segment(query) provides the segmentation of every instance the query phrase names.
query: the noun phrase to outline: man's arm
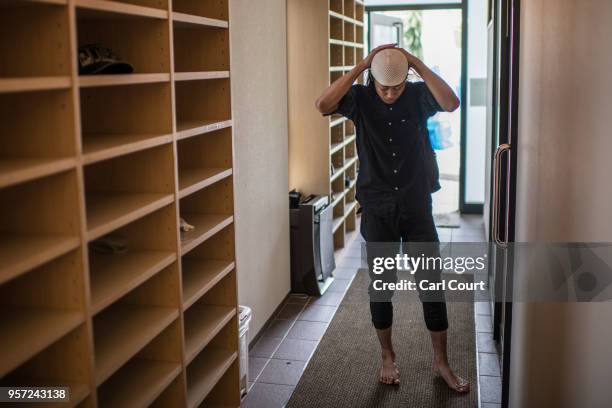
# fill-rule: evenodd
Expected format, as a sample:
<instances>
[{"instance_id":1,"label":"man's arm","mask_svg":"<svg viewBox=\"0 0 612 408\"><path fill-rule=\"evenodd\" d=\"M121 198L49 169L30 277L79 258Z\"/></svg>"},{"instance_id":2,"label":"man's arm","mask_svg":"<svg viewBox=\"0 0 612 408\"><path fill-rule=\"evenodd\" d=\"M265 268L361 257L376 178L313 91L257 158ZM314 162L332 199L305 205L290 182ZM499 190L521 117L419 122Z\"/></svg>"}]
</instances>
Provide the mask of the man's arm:
<instances>
[{"instance_id":1,"label":"man's arm","mask_svg":"<svg viewBox=\"0 0 612 408\"><path fill-rule=\"evenodd\" d=\"M440 77L429 68L419 59L408 52L402 49L407 58L409 63L424 81L438 103L446 112L454 112L460 105L460 101L450 86Z\"/></svg>"},{"instance_id":2,"label":"man's arm","mask_svg":"<svg viewBox=\"0 0 612 408\"><path fill-rule=\"evenodd\" d=\"M372 60L375 54L382 49L394 47L393 43L375 48L367 57L355 65L352 70L347 73L330 85L316 101L315 104L317 110L323 114L328 114L336 110L341 100L347 93L361 73L370 67Z\"/></svg>"}]
</instances>

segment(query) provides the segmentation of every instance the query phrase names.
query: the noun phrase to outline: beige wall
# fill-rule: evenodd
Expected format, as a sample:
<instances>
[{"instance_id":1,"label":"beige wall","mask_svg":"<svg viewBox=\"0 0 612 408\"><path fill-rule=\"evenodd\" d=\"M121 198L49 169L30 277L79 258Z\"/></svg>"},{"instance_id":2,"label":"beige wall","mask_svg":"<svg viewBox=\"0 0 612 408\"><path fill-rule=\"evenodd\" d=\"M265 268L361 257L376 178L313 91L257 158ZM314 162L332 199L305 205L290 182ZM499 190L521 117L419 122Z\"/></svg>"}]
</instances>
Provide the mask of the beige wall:
<instances>
[{"instance_id":1,"label":"beige wall","mask_svg":"<svg viewBox=\"0 0 612 408\"><path fill-rule=\"evenodd\" d=\"M250 338L254 337L290 290L289 257L288 168L287 109L285 0L230 0L232 92L235 144L236 249L237 255L239 303L253 308L253 319L250 326Z\"/></svg>"},{"instance_id":2,"label":"beige wall","mask_svg":"<svg viewBox=\"0 0 612 408\"><path fill-rule=\"evenodd\" d=\"M612 90L612 55L609 51L612 34L612 3L608 0L540 0L521 2L521 56L519 126L520 148L519 152L517 198L517 241L612 241L612 225L609 221L612 207L612 138L611 134ZM514 304L513 318L510 407L597 407L610 406L612 369L612 302L600 303L534 304Z\"/></svg>"}]
</instances>

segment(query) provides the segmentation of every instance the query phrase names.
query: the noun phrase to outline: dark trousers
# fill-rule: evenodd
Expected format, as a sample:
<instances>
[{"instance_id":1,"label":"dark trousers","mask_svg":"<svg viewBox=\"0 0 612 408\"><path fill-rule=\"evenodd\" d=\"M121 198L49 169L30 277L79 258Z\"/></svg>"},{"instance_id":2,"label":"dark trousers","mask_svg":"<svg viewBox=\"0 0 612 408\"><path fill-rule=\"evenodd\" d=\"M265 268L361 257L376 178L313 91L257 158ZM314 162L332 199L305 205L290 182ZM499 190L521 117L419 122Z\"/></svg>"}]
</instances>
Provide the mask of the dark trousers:
<instances>
[{"instance_id":1,"label":"dark trousers","mask_svg":"<svg viewBox=\"0 0 612 408\"><path fill-rule=\"evenodd\" d=\"M375 256L381 256L381 252L386 252L385 256L394 257L399 253L400 238L408 256L417 256L421 254L410 254L410 242L438 243L439 240L431 211L420 215L404 215L397 206L394 211L388 211L384 214L364 208L362 213L360 231L365 240L369 271L371 282L369 290L373 290L373 281L381 279L386 282L397 282L397 271L393 269L387 270L382 274L373 274L373 261ZM419 288L419 297L422 301L424 320L429 331L442 331L448 328L447 312L443 292L437 292L435 299L440 301L428 301L424 299L424 294ZM391 300L394 291L378 291L370 300L370 306L373 325L377 329L386 329L392 325L393 317L393 304ZM418 270L414 275L414 281L418 284L423 278L430 282L440 281L441 270ZM437 244L421 244L421 248L425 248L426 256L439 256L439 249Z\"/></svg>"}]
</instances>

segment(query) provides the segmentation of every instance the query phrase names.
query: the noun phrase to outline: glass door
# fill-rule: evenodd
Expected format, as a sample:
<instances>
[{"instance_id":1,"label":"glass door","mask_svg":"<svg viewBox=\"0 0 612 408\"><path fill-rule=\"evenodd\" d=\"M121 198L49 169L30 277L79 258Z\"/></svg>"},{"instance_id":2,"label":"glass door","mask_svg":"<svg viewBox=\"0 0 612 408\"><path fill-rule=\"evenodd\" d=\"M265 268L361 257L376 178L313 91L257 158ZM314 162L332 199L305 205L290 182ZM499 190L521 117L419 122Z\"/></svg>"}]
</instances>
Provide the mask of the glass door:
<instances>
[{"instance_id":1,"label":"glass door","mask_svg":"<svg viewBox=\"0 0 612 408\"><path fill-rule=\"evenodd\" d=\"M369 38L370 50L384 44L398 44L398 46L403 47L403 33L404 27L403 21L401 18L379 13L372 13L370 16L370 23Z\"/></svg>"},{"instance_id":2,"label":"glass door","mask_svg":"<svg viewBox=\"0 0 612 408\"><path fill-rule=\"evenodd\" d=\"M420 59L450 85L461 99L465 100L463 92L464 64L465 60L464 49L464 9L462 5L446 4L445 8L424 4L405 6L384 6L368 8L369 34L369 50L381 44L397 43ZM433 116L428 123L431 144L436 152L440 171L440 182L443 188L433 195L433 213L438 214L450 213L459 211L462 185L461 178L462 142L464 109L461 107L454 112L441 112ZM408 79L414 81L421 80L412 69Z\"/></svg>"}]
</instances>

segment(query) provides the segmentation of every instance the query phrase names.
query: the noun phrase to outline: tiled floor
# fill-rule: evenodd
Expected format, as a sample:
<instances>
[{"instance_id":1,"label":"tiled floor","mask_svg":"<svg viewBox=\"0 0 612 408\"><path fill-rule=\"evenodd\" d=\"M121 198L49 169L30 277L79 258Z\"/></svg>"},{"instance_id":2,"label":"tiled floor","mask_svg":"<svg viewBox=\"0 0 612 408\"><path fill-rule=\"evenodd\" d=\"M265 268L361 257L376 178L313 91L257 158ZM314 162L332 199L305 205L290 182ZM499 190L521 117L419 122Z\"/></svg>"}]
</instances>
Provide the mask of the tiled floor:
<instances>
[{"instance_id":1,"label":"tiled floor","mask_svg":"<svg viewBox=\"0 0 612 408\"><path fill-rule=\"evenodd\" d=\"M356 232L355 238L345 251L335 272L336 280L322 297L310 297L303 295L291 295L266 329L249 354L249 392L242 402L242 407L253 408L281 408L286 404L325 331L361 263L360 258L362 237ZM499 363L491 335L491 326L490 313L484 303L475 303L475 312L477 347L477 370L479 377L479 403L482 408L500 407L501 384ZM438 233L441 241L454 242L472 242L485 240L481 216L464 216L458 229L439 228Z\"/></svg>"},{"instance_id":2,"label":"tiled floor","mask_svg":"<svg viewBox=\"0 0 612 408\"><path fill-rule=\"evenodd\" d=\"M482 408L501 408L501 381L500 364L498 356L492 336L492 331L491 312L487 302L476 302L474 310L475 314L477 364L477 368L479 383L479 406Z\"/></svg>"}]
</instances>

